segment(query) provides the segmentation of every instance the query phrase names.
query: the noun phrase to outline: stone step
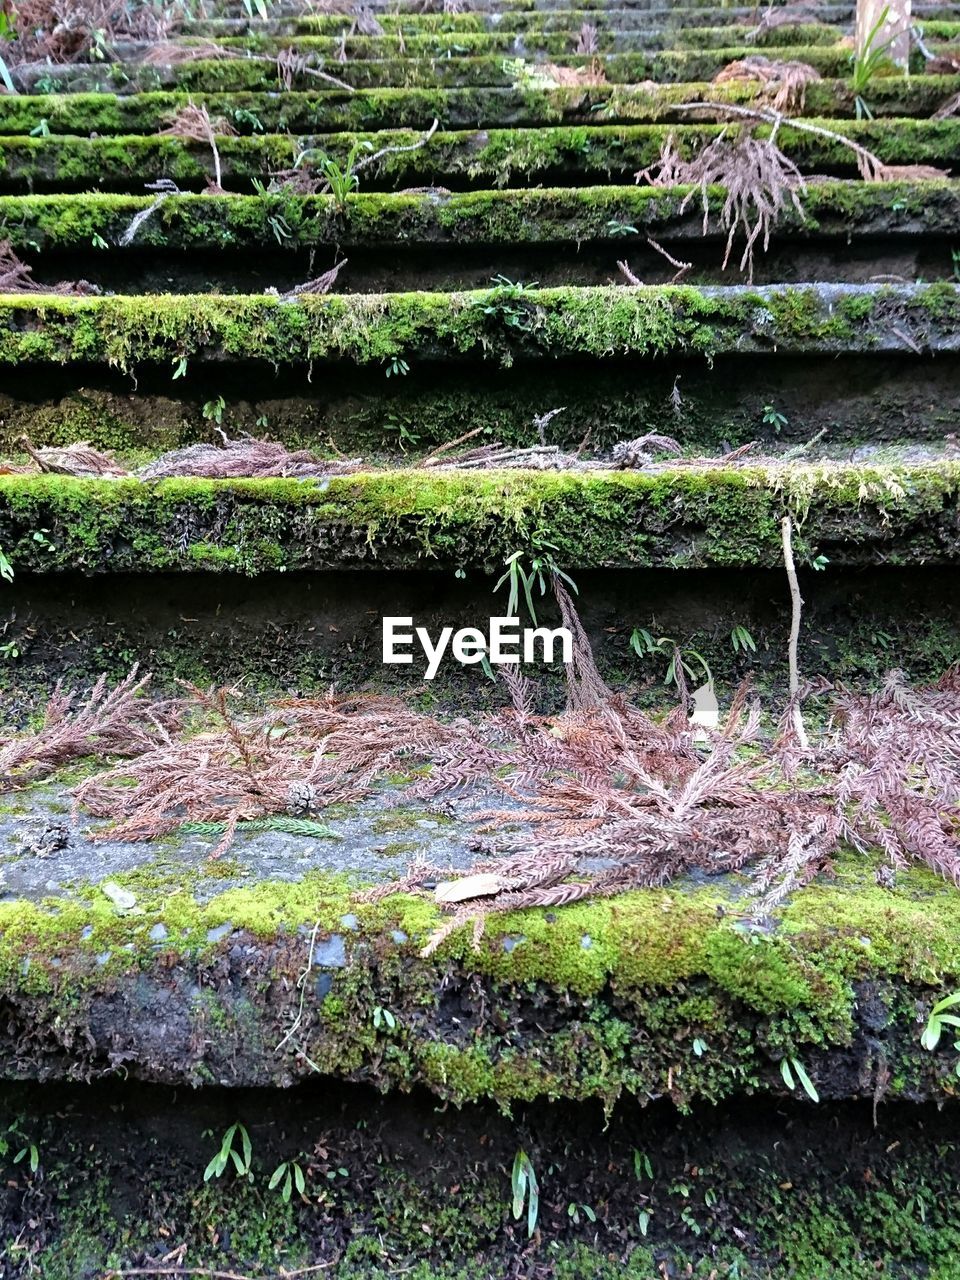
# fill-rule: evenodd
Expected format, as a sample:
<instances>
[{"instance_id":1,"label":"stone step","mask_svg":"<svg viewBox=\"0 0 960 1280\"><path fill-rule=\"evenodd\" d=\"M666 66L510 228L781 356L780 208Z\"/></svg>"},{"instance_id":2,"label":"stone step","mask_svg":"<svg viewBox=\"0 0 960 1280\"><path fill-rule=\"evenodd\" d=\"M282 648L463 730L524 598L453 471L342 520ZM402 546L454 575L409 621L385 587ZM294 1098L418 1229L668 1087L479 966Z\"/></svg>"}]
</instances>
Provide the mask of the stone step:
<instances>
[{"instance_id":1,"label":"stone step","mask_svg":"<svg viewBox=\"0 0 960 1280\"><path fill-rule=\"evenodd\" d=\"M671 465L626 472L478 472L368 471L329 480L84 480L53 476L0 476L0 545L19 572L46 575L69 571L110 574L179 571L247 574L357 568L497 569L537 528L554 544L557 561L570 571L619 567L653 568L774 567L782 562L780 518L792 510L802 519L796 554L805 563L825 554L836 566L953 564L960 553L957 531L960 461L945 460L890 466L807 464L725 466L722 460L693 467Z\"/></svg>"},{"instance_id":2,"label":"stone step","mask_svg":"<svg viewBox=\"0 0 960 1280\"><path fill-rule=\"evenodd\" d=\"M586 186L633 181L637 172L657 162L669 137L683 153L717 137L729 124L546 126L536 130L508 129L437 131L426 142L424 132L404 130L325 134L295 139L283 134L217 138L222 180L251 189L254 180L330 157L343 167L356 147L385 152L374 170L363 173L363 190L402 190L407 187L441 186L463 190L483 186ZM97 186L139 194L146 181L168 178L185 187L207 186L217 170L211 146L174 137L135 135L95 138L54 135L47 137L0 137L0 191L70 191ZM890 118L866 121L807 120L828 133L813 133L783 125L777 132L777 144L805 175L859 176L857 154L843 140L861 145L884 164L949 167L960 162L960 123L957 119L927 120ZM767 136L770 126L762 125L757 136Z\"/></svg>"},{"instance_id":3,"label":"stone step","mask_svg":"<svg viewBox=\"0 0 960 1280\"><path fill-rule=\"evenodd\" d=\"M770 110L770 95L757 80L719 84L687 83L657 87L615 84L535 89L503 86L441 89L384 88L347 90L333 88L283 93L196 93L161 91L125 96L101 93L7 96L0 99L0 136L151 136L168 130L177 113L192 104L204 106L221 131L256 137L289 131L308 136L365 129L427 128L436 117L446 130L479 127L522 126L529 129L548 124L689 123L690 111L677 110L677 103L730 103ZM929 118L960 89L960 75L882 79L870 92L870 111L875 118ZM848 80L826 78L810 83L804 91L804 113L812 118L858 119L857 97Z\"/></svg>"}]
</instances>

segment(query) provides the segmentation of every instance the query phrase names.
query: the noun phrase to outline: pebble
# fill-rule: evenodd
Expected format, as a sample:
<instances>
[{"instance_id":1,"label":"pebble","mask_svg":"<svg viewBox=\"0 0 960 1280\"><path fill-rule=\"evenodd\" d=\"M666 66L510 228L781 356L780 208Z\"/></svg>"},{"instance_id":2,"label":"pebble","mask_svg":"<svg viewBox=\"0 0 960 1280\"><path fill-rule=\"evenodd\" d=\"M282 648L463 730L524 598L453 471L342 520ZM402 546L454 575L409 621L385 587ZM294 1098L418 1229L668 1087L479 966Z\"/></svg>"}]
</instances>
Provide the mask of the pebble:
<instances>
[{"instance_id":1,"label":"pebble","mask_svg":"<svg viewBox=\"0 0 960 1280\"><path fill-rule=\"evenodd\" d=\"M169 932L166 926L162 923L158 922L150 929L149 934L150 939L154 942L162 942L169 936Z\"/></svg>"},{"instance_id":2,"label":"pebble","mask_svg":"<svg viewBox=\"0 0 960 1280\"><path fill-rule=\"evenodd\" d=\"M233 931L233 923L228 921L207 931L207 942L214 943L220 941Z\"/></svg>"},{"instance_id":3,"label":"pebble","mask_svg":"<svg viewBox=\"0 0 960 1280\"><path fill-rule=\"evenodd\" d=\"M314 947L313 960L314 966L320 968L344 968L346 964L346 953L343 936L333 935L327 939L317 942Z\"/></svg>"}]
</instances>

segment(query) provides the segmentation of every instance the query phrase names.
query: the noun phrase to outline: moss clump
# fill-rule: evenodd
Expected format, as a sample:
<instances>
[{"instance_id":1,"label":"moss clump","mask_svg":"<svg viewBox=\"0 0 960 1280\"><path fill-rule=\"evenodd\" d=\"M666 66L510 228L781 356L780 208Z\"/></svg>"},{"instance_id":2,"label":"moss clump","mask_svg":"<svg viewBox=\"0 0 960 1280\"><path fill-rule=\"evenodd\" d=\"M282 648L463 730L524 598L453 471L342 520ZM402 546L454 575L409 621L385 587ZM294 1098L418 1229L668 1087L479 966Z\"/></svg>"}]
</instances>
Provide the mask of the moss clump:
<instances>
[{"instance_id":1,"label":"moss clump","mask_svg":"<svg viewBox=\"0 0 960 1280\"><path fill-rule=\"evenodd\" d=\"M773 566L780 563L780 520L789 512L800 522L796 551L802 560L826 553L834 564L869 564L881 554L886 563L949 563L957 554L956 518L960 464L950 462L899 467L805 467L769 472L760 468L662 471L657 473L373 472L321 482L289 480L238 481L172 480L149 485L136 481L87 481L45 476L0 478L0 542L17 572L148 572L177 568L253 573L281 570L357 567L476 567L492 573L516 550L548 541L567 570L613 567Z\"/></svg>"},{"instance_id":2,"label":"moss clump","mask_svg":"<svg viewBox=\"0 0 960 1280\"><path fill-rule=\"evenodd\" d=\"M0 365L106 363L128 371L145 362L182 367L192 359L266 362L276 367L309 365L320 360L383 366L396 359L496 359L507 367L517 359L576 357L596 359L688 353L712 356L723 353L767 352L876 351L910 349L893 322L936 349L960 327L960 300L953 285L881 287L853 296L835 288L781 286L731 292L676 286L628 288L594 287L539 289L513 284L467 293L417 293L311 296L290 300L260 297L195 295L74 299L0 296Z\"/></svg>"},{"instance_id":3,"label":"moss clump","mask_svg":"<svg viewBox=\"0 0 960 1280\"><path fill-rule=\"evenodd\" d=\"M273 1083L316 1072L406 1089L418 1083L455 1102L488 1097L502 1104L543 1096L614 1101L621 1094L668 1094L681 1106L735 1095L747 1088L783 1091L777 1060L789 1052L837 1094L857 1093L870 1043L862 1038L858 1010L868 991L874 1038L881 1033L893 1091L913 1096L953 1095L957 1090L952 1050L931 1054L920 1049L917 1012L960 981L960 895L925 873L907 874L896 893L874 887L863 860L841 869L840 883L805 889L783 912L774 929L754 930L727 887L643 891L554 911L532 910L496 918L477 952L462 930L425 961L417 951L441 919L433 902L400 894L375 904L356 899L346 878L316 872L297 883L266 882L227 890L201 902L173 864L116 878L137 895L137 913L119 912L95 884L66 897L0 904L0 990L15 1022L56 1029L54 1041L74 1044L71 1072L79 1075L98 1044L83 1029L95 1026L109 1034L111 1008L124 1010L128 1070L175 1083L213 1077L236 1084ZM150 1049L157 983L169 992L170 1043ZM449 1019L449 1000L469 991L471 1010ZM308 954L317 977L302 978ZM296 1033L283 1039L295 1015Z\"/></svg>"},{"instance_id":4,"label":"moss clump","mask_svg":"<svg viewBox=\"0 0 960 1280\"><path fill-rule=\"evenodd\" d=\"M637 170L655 163L669 133L682 154L689 154L730 126L700 124L601 125L438 132L427 147L409 148L423 136L416 131L330 133L315 148L343 162L356 142L369 142L375 150L393 147L367 186L393 187L486 182L499 186L541 183L558 175L586 181L632 179ZM0 137L0 186L8 191L48 183L59 190L84 189L93 182L132 185L146 172L196 186L206 186L214 171L210 148L169 136L119 135L101 138L54 135L46 138ZM835 121L832 129L866 146L886 164L944 164L960 146L960 123L956 119L940 120ZM278 133L224 138L218 142L225 177L234 183L293 166L302 153L298 140ZM844 143L784 126L777 134L777 143L803 170L857 175L855 157Z\"/></svg>"},{"instance_id":5,"label":"moss clump","mask_svg":"<svg viewBox=\"0 0 960 1280\"><path fill-rule=\"evenodd\" d=\"M282 218L288 247L315 248L335 238L344 247L433 242L446 247L479 244L515 245L519 243L611 241L611 249L640 231L702 239L701 207L679 213L684 194L645 187L599 187L534 190L515 189L457 193L441 198L423 195L360 192L338 208L331 197L286 194L171 197L139 230L136 243L143 248L243 250L276 246L275 219ZM867 183L825 181L809 188L800 215L790 205L778 224L778 233L837 235L904 231L948 235L960 217L960 197L953 182ZM22 252L50 249L87 249L96 236L115 245L136 215L151 205L151 197L87 193L74 195L0 196L0 231ZM719 188L709 193L711 211L717 214L725 198Z\"/></svg>"}]
</instances>

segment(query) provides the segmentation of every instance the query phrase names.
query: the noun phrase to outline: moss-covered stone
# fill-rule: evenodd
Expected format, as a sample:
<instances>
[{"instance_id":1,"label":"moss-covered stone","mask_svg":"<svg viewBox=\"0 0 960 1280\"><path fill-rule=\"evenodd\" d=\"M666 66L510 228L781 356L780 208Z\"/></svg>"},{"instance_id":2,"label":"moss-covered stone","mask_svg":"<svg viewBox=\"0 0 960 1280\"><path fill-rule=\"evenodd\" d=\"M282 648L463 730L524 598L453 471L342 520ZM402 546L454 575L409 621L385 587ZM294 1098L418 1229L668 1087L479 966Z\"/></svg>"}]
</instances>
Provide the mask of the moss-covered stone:
<instances>
[{"instance_id":1,"label":"moss-covered stone","mask_svg":"<svg viewBox=\"0 0 960 1280\"><path fill-rule=\"evenodd\" d=\"M893 1093L913 1098L956 1094L955 1051L926 1052L918 1041L926 1009L960 980L960 896L924 872L903 876L898 891L872 888L870 865L860 860L841 869L839 882L802 890L774 926L755 927L728 887L644 891L552 911L530 910L495 919L476 953L462 930L425 961L417 952L441 918L430 901L401 895L373 904L358 900L343 878L315 873L296 883L267 882L224 892L202 903L176 878L146 870L113 877L136 893L137 913L122 912L94 885L43 902L0 902L0 986L9 1014L0 1046L0 1067L9 1073L18 1035L31 1035L36 1078L98 1074L107 1040L131 1077L175 1083L275 1084L318 1073L404 1090L418 1084L456 1103L489 1098L503 1105L540 1096L575 1099L667 1095L682 1106L758 1090L786 1093L777 1063L784 1054L800 1058L827 1098L869 1095L864 1068L882 1047ZM153 1019L164 1003L164 1039L158 1042Z\"/></svg>"},{"instance_id":2,"label":"moss-covered stone","mask_svg":"<svg viewBox=\"0 0 960 1280\"><path fill-rule=\"evenodd\" d=\"M613 84L548 88L525 86L445 88L389 88L299 90L280 94L263 92L205 93L200 96L211 116L243 135L295 133L305 135L337 131L427 127L435 116L443 121L446 129L575 123L689 122L689 112L676 111L676 104L701 101L766 106L760 80L715 85L702 83L651 86ZM151 134L167 128L178 111L197 99L196 93L155 91L131 95L103 93L12 95L0 98L0 135L126 135ZM911 78L881 78L870 88L870 109L875 117L929 117L960 84L957 76L927 76ZM856 116L856 95L849 81L824 79L811 83L805 91L805 112L813 116L851 118Z\"/></svg>"},{"instance_id":3,"label":"moss-covered stone","mask_svg":"<svg viewBox=\"0 0 960 1280\"><path fill-rule=\"evenodd\" d=\"M451 250L463 245L570 244L610 241L613 249L632 244L639 233L702 241L703 212L699 199L682 208L688 190L635 186L598 187L490 190L445 195L359 192L340 205L331 196L300 196L283 191L245 196L178 195L169 197L138 229L132 247L176 250L310 248L337 243L345 248L433 243ZM960 222L960 196L953 181L873 183L824 181L808 188L800 211L790 204L778 220L777 236L924 235L949 237ZM115 250L134 218L155 203L150 196L86 193L70 195L0 196L0 233L25 255L44 250L88 250L98 238ZM725 195L717 188L708 190L712 235L721 237L717 220Z\"/></svg>"},{"instance_id":4,"label":"moss-covered stone","mask_svg":"<svg viewBox=\"0 0 960 1280\"><path fill-rule=\"evenodd\" d=\"M350 567L475 567L494 572L511 553L547 541L565 568L634 567L772 566L781 563L780 520L789 512L799 521L799 555L828 555L833 563L951 564L960 550L957 522L960 463L895 467L817 467L681 470L650 473L428 472L373 472L324 482L289 480L171 480L148 484L133 480L75 480L49 476L0 478L0 545L18 572L148 572L172 569L243 573Z\"/></svg>"},{"instance_id":5,"label":"moss-covered stone","mask_svg":"<svg viewBox=\"0 0 960 1280\"><path fill-rule=\"evenodd\" d=\"M265 53L248 57L175 62L167 66L139 63L36 65L18 71L18 81L31 92L48 93L83 91L99 93L149 91L170 87L200 93L218 92L271 91L277 88L276 59ZM524 79L523 66L501 56L459 56L454 35L449 56L427 57L419 60L389 59L350 59L345 63L327 63L328 72L355 89L397 86L428 88L510 86ZM756 53L757 45L731 45L722 49L690 49L643 52L606 53L598 55L609 83L634 84L650 79L663 83L709 81L730 62ZM790 57L814 66L824 77L843 78L850 74L850 50L844 46L791 46ZM583 55L559 54L550 59L558 65L576 68L584 66ZM294 77L298 89L315 89L317 80L306 73ZM917 52L915 70L922 70L922 57Z\"/></svg>"},{"instance_id":6,"label":"moss-covered stone","mask_svg":"<svg viewBox=\"0 0 960 1280\"><path fill-rule=\"evenodd\" d=\"M0 365L105 363L128 372L145 363L168 364L179 378L188 372L190 361L255 361L278 366L308 366L323 359L402 370L396 361L473 358L511 365L515 359L574 357L600 359L685 353L710 357L724 353L917 352L921 346L952 348L960 321L960 293L952 283L923 286L818 286L715 289L686 287L587 287L540 289L517 282L466 293L414 293L283 297L198 295L86 298L0 295Z\"/></svg>"},{"instance_id":7,"label":"moss-covered stone","mask_svg":"<svg viewBox=\"0 0 960 1280\"><path fill-rule=\"evenodd\" d=\"M355 143L368 144L375 152L394 147L379 161L376 176L364 175L363 188L485 182L501 186L576 176L581 183L617 178L632 180L636 172L655 163L669 134L682 154L689 154L733 125L652 125L557 126L529 129L437 132L424 147L420 131L334 133L297 139L276 133L222 138L217 142L225 179L237 184L328 154L343 165ZM58 190L85 188L92 183L139 186L144 172L183 183L206 184L215 173L211 147L172 136L118 135L103 138L54 135L47 137L0 137L0 186L8 191L34 184L55 184ZM829 128L870 149L883 163L948 165L960 147L960 120L892 120L836 121ZM783 126L777 134L778 146L805 171L857 175L856 156L840 140Z\"/></svg>"}]
</instances>

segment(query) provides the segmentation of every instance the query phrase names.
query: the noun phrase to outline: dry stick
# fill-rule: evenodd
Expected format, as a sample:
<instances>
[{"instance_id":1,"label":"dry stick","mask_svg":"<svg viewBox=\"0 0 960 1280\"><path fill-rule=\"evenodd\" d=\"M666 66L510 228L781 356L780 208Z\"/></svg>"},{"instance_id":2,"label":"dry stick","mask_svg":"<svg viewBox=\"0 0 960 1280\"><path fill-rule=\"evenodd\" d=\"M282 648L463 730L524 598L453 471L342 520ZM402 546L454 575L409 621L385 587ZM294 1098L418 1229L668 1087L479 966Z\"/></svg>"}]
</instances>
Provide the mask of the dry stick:
<instances>
[{"instance_id":1,"label":"dry stick","mask_svg":"<svg viewBox=\"0 0 960 1280\"><path fill-rule=\"evenodd\" d=\"M191 1276L204 1277L208 1280L256 1280L256 1278L239 1273L222 1271L205 1268L184 1268L177 1266L154 1266L129 1269L114 1269L104 1273L103 1280L122 1280L126 1277L147 1276ZM279 1280L291 1280L331 1268L338 1260L288 1271L281 1267L278 1274Z\"/></svg>"},{"instance_id":2,"label":"dry stick","mask_svg":"<svg viewBox=\"0 0 960 1280\"><path fill-rule=\"evenodd\" d=\"M429 130L414 143L406 145L388 146L358 161L353 168L353 172L357 173L373 164L387 155L410 152L421 148L429 141L439 128L439 119L435 118Z\"/></svg>"},{"instance_id":3,"label":"dry stick","mask_svg":"<svg viewBox=\"0 0 960 1280\"><path fill-rule=\"evenodd\" d=\"M882 163L874 153L842 134L772 110L744 107L736 104L707 101L698 103L678 103L674 109L680 111L713 110L722 111L773 126L772 138L783 124L800 131L823 137L847 147L857 156L861 174L867 178L882 168Z\"/></svg>"},{"instance_id":4,"label":"dry stick","mask_svg":"<svg viewBox=\"0 0 960 1280\"><path fill-rule=\"evenodd\" d=\"M454 440L442 444L425 456L421 461L419 465L423 466L428 465L437 457L453 449L475 437L482 432L485 428L481 426L471 430Z\"/></svg>"},{"instance_id":5,"label":"dry stick","mask_svg":"<svg viewBox=\"0 0 960 1280\"><path fill-rule=\"evenodd\" d=\"M789 683L794 728L801 748L805 750L809 745L798 701L799 681L798 646L803 601L800 591L792 549L792 519L786 515L782 521L782 545L784 562L790 590L792 608L791 625L788 649Z\"/></svg>"},{"instance_id":6,"label":"dry stick","mask_svg":"<svg viewBox=\"0 0 960 1280\"><path fill-rule=\"evenodd\" d=\"M675 283L688 271L692 268L692 262L683 262L676 259L654 239L647 237L647 244L667 260L678 271L670 283Z\"/></svg>"},{"instance_id":7,"label":"dry stick","mask_svg":"<svg viewBox=\"0 0 960 1280\"><path fill-rule=\"evenodd\" d=\"M178 195L182 194L174 182L168 179L160 179L157 183L147 184L147 190L155 190L159 193L150 205L136 214L118 242L121 247L129 246L144 223L173 195Z\"/></svg>"},{"instance_id":8,"label":"dry stick","mask_svg":"<svg viewBox=\"0 0 960 1280\"><path fill-rule=\"evenodd\" d=\"M306 968L301 972L298 981L300 995L298 1012L293 1024L274 1049L278 1054L284 1046L296 1033L302 1023L304 1010L306 988L306 984L313 966L313 958L317 934L320 926L319 919L315 924L311 934Z\"/></svg>"}]
</instances>

